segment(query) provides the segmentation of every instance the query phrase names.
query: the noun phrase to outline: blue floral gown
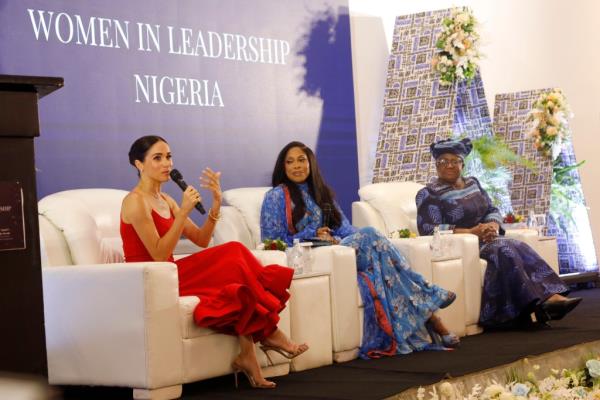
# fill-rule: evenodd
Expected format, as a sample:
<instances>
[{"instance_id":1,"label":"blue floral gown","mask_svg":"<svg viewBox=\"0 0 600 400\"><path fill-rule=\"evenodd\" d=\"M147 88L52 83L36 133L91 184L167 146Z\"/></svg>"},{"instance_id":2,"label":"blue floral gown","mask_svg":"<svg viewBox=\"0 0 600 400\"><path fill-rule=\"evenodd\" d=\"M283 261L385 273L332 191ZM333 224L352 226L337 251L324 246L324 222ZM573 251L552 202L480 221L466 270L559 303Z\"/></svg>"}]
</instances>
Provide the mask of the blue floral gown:
<instances>
[{"instance_id":1,"label":"blue floral gown","mask_svg":"<svg viewBox=\"0 0 600 400\"><path fill-rule=\"evenodd\" d=\"M569 290L547 263L528 245L520 241L500 236L493 241L487 244L480 241L480 256L488 262L485 275L479 324L487 328L509 326L521 316L527 316L535 307L555 293L564 293ZM489 197L476 178L464 178L466 186L462 189L455 189L449 184L437 179L419 191L416 197L417 209L417 223L420 235L431 235L436 225L448 224L460 228L470 228L479 224L493 221L502 224L502 218L497 208L493 206ZM500 235L504 233L501 228Z\"/></svg>"},{"instance_id":2,"label":"blue floral gown","mask_svg":"<svg viewBox=\"0 0 600 400\"><path fill-rule=\"evenodd\" d=\"M448 299L448 292L440 287L430 284L420 275L411 270L402 254L383 236L374 229L369 227L360 229L353 227L336 204L336 207L342 216L342 224L332 232L333 236L341 240L340 245L352 247L356 250L358 274L358 283L364 306L364 315L363 338L359 354L361 358L376 358L387 355L404 354L425 349L441 349L431 344L431 340L424 326L434 311ZM261 239L281 239L291 246L294 238L307 239L316 237L317 229L322 226L322 211L309 194L307 185L301 183L300 187L306 207L306 216L295 225L296 234L289 231L286 213L286 200L283 187L279 185L266 193L261 210Z\"/></svg>"}]
</instances>

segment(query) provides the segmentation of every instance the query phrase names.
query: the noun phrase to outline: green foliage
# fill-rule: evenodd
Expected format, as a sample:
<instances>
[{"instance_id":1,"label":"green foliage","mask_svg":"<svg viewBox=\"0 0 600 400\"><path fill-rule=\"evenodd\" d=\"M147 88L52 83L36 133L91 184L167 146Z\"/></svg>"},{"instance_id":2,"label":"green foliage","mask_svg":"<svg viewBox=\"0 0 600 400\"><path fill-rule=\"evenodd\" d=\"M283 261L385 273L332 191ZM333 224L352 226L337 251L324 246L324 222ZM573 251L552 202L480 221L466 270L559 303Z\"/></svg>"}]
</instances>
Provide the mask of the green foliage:
<instances>
[{"instance_id":1,"label":"green foliage","mask_svg":"<svg viewBox=\"0 0 600 400\"><path fill-rule=\"evenodd\" d=\"M510 368L506 373L505 381L506 383L517 382L521 382L525 381L525 377L523 375L518 369L514 368Z\"/></svg>"},{"instance_id":2,"label":"green foliage","mask_svg":"<svg viewBox=\"0 0 600 400\"><path fill-rule=\"evenodd\" d=\"M503 140L496 136L489 136L485 135L473 140L472 141L474 152L478 155L484 168L489 169L493 169L501 166L520 165L536 172L537 168L531 161L518 155L512 150L508 146Z\"/></svg>"},{"instance_id":3,"label":"green foliage","mask_svg":"<svg viewBox=\"0 0 600 400\"><path fill-rule=\"evenodd\" d=\"M510 211L510 195L508 191L508 183L511 178L507 167L514 164L523 166L530 169L535 170L535 167L532 162L516 154L497 136L483 136L472 140L473 150L465 160L465 174L477 177L495 205L504 213Z\"/></svg>"},{"instance_id":4,"label":"green foliage","mask_svg":"<svg viewBox=\"0 0 600 400\"><path fill-rule=\"evenodd\" d=\"M563 166L562 156L558 156L553 163L553 178L551 188L551 193L550 214L554 221L558 223L561 228L566 231L568 227L565 225L564 218L568 222L575 224L572 214L574 209L577 205L584 204L583 195L578 181L572 176L571 172L575 170L585 163L585 160L573 165L567 166Z\"/></svg>"}]
</instances>

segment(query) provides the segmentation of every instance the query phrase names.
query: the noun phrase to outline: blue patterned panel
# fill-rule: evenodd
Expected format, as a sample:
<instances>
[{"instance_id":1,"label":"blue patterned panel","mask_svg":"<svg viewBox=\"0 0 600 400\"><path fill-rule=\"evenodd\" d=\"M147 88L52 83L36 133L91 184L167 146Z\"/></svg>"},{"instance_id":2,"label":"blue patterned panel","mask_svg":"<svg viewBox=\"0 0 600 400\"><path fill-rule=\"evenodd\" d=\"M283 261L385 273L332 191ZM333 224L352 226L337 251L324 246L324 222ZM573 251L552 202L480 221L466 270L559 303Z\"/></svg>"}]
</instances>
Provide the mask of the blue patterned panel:
<instances>
[{"instance_id":1,"label":"blue patterned panel","mask_svg":"<svg viewBox=\"0 0 600 400\"><path fill-rule=\"evenodd\" d=\"M598 269L597 258L583 191L578 170L574 170L569 173L573 185L569 190L569 198L578 204L565 215L561 215L556 221L552 217L548 219L548 234L558 238L560 273L586 272ZM572 141L564 143L560 158L559 166L568 166L577 164Z\"/></svg>"},{"instance_id":2,"label":"blue patterned panel","mask_svg":"<svg viewBox=\"0 0 600 400\"><path fill-rule=\"evenodd\" d=\"M397 16L388 68L384 102L384 115L380 130L376 151L373 182L400 181L413 181L425 183L436 173L429 151L429 145L434 141L448 136L453 124L455 87L440 87L437 75L432 69L431 60L436 53L435 42L440 32L443 19L450 16L451 9Z\"/></svg>"},{"instance_id":3,"label":"blue patterned panel","mask_svg":"<svg viewBox=\"0 0 600 400\"><path fill-rule=\"evenodd\" d=\"M518 214L527 215L532 211L537 214L545 214L549 211L550 203L550 187L552 179L552 164L550 159L546 157L534 147L533 140L527 136L528 129L526 120L529 112L541 93L551 89L542 89L514 93L498 94L495 98L494 121L494 132L503 139L513 151L533 162L538 167L536 172L520 166L514 166L509 169L513 178L509 186L513 211Z\"/></svg>"}]
</instances>

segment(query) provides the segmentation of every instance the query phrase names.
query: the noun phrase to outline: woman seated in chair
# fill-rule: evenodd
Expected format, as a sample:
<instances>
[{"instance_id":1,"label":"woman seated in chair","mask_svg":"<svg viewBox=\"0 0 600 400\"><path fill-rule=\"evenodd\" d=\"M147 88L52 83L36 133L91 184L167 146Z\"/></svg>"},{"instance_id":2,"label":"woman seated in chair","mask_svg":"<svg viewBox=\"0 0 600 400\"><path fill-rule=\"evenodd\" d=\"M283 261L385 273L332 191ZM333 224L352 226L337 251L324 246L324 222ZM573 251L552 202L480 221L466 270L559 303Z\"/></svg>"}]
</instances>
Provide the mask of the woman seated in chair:
<instances>
[{"instance_id":1,"label":"woman seated in chair","mask_svg":"<svg viewBox=\"0 0 600 400\"><path fill-rule=\"evenodd\" d=\"M376 358L388 355L403 354L426 349L442 349L459 346L459 338L447 330L439 317L433 314L438 309L450 305L455 298L455 294L429 283L420 275L412 271L403 256L386 238L372 228L357 229L352 226L334 201L334 194L324 181L312 150L300 142L291 142L282 149L277 158L272 177L273 189L266 193L261 210L261 235L263 239L281 239L291 246L294 239L308 239L315 238L352 247L357 251L358 282L364 305L364 317L363 342L359 351L362 358ZM432 345L432 338L437 344Z\"/></svg>"},{"instance_id":2,"label":"woman seated in chair","mask_svg":"<svg viewBox=\"0 0 600 400\"><path fill-rule=\"evenodd\" d=\"M237 372L243 372L253 387L273 388L276 384L263 378L255 353L254 342L261 342L263 351L274 350L290 359L309 349L306 344L294 344L277 326L279 315L289 297L288 289L293 275L292 269L276 265L263 266L241 243L233 242L209 248L184 258L174 261L172 253L182 234L200 247L207 247L218 219L221 201L220 174L206 167L200 180L202 187L211 190L213 201L206 220L200 228L189 218L189 214L201 200L199 192L191 185L184 191L180 206L168 195L160 191L162 184L168 181L173 164L170 148L166 141L158 136L144 136L134 141L129 152L129 161L138 171L139 180L137 185L124 199L121 211L121 233L126 262L169 261L176 263L179 277L179 295L184 296L197 296L201 300L193 312L196 325L239 337L241 352L231 364L237 379Z\"/></svg>"},{"instance_id":3,"label":"woman seated in chair","mask_svg":"<svg viewBox=\"0 0 600 400\"><path fill-rule=\"evenodd\" d=\"M497 208L493 206L489 197L475 177L461 177L464 160L473 147L469 138L460 140L444 140L431 144L431 152L436 163L438 177L417 193L416 200L418 212L417 223L420 235L432 235L435 226L447 224L456 233L470 233L479 237L480 249L480 256L487 261L479 323L482 327L489 328L514 327L531 321L530 314L536 310L537 320L561 319L580 302L582 298L567 298L563 296L569 290L546 262L532 249L526 243L498 235L504 233L501 227L502 218Z\"/></svg>"}]
</instances>

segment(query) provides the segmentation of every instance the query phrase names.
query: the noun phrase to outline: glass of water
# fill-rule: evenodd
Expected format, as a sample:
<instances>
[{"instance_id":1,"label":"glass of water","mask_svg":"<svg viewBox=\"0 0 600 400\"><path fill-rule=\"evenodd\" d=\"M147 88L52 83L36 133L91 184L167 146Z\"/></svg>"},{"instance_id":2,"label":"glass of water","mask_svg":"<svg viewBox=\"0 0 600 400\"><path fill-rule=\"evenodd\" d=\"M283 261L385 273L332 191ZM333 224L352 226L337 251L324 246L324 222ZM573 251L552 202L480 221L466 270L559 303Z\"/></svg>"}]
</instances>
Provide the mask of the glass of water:
<instances>
[{"instance_id":1,"label":"glass of water","mask_svg":"<svg viewBox=\"0 0 600 400\"><path fill-rule=\"evenodd\" d=\"M538 236L543 236L546 225L546 215L544 214L535 214L534 217L536 229L538 233Z\"/></svg>"}]
</instances>

